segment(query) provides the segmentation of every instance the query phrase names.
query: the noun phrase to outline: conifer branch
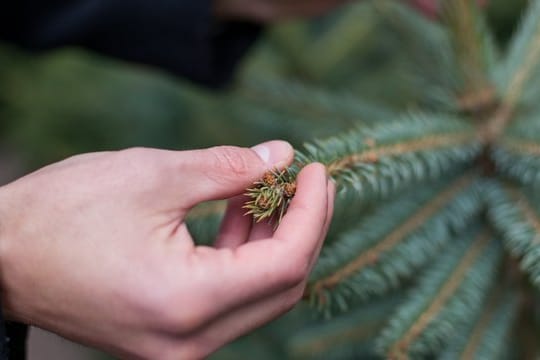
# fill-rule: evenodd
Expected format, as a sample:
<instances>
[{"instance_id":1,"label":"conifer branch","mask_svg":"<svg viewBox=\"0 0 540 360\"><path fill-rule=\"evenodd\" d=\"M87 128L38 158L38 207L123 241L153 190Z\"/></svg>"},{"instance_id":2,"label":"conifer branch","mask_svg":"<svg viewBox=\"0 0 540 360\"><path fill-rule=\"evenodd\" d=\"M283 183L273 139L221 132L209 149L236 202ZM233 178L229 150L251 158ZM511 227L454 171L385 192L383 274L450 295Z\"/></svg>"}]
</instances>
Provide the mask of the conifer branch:
<instances>
[{"instance_id":1,"label":"conifer branch","mask_svg":"<svg viewBox=\"0 0 540 360\"><path fill-rule=\"evenodd\" d=\"M306 152L297 154L299 164L305 164L317 161L326 165L329 173L341 189L349 188L355 190L361 197L383 198L413 183L437 178L445 171L471 160L478 152L480 148L476 135L469 125L455 119L440 115L412 114L398 121L379 124L368 127L363 127L346 135L305 145Z\"/></svg>"},{"instance_id":2,"label":"conifer branch","mask_svg":"<svg viewBox=\"0 0 540 360\"><path fill-rule=\"evenodd\" d=\"M531 74L537 65L540 59L540 26L538 26L528 52L521 67L517 70L511 79L503 98L503 102L512 109L516 105L524 90L526 83L529 79Z\"/></svg>"},{"instance_id":3,"label":"conifer branch","mask_svg":"<svg viewBox=\"0 0 540 360\"><path fill-rule=\"evenodd\" d=\"M395 297L383 299L375 303L365 304L329 321L319 321L306 329L295 334L291 337L287 347L294 359L329 360L333 359L338 360L353 358L363 358L373 356L372 341L378 336L388 317L389 312L399 303Z\"/></svg>"},{"instance_id":4,"label":"conifer branch","mask_svg":"<svg viewBox=\"0 0 540 360\"><path fill-rule=\"evenodd\" d=\"M484 43L483 39L488 35L484 25L481 21L476 2L468 0L443 1L443 16L446 21L452 37L454 51L459 69L463 78L462 93L470 99L473 98L488 103L494 99L483 99L483 96L489 95L489 97L496 95L494 91L485 92L492 88L486 72L487 68L487 62L485 58L485 51L483 47ZM462 100L460 105L470 107L479 105L466 101ZM473 94L477 94L484 95L479 97Z\"/></svg>"},{"instance_id":5,"label":"conifer branch","mask_svg":"<svg viewBox=\"0 0 540 360\"><path fill-rule=\"evenodd\" d=\"M307 358L312 359L318 357L322 354L326 354L333 348L342 346L346 346L352 343L357 345L364 341L371 340L375 337L377 333L382 327L383 323L379 321L371 323L362 319L359 319L355 326L343 330L330 335L327 334L307 344L295 345L291 351L294 358L303 359ZM328 355L323 359L329 359Z\"/></svg>"},{"instance_id":6,"label":"conifer branch","mask_svg":"<svg viewBox=\"0 0 540 360\"><path fill-rule=\"evenodd\" d=\"M277 119L281 113L283 121L288 121L291 116L309 121L311 127L316 120L318 126L329 126L328 120L332 119L332 129L336 132L336 127L348 128L358 123L372 123L376 121L384 121L395 116L392 112L374 104L366 103L349 93L330 93L321 89L311 87L292 81L279 81L269 78L261 78L254 80L246 81L245 85L238 92L241 101L237 104L239 110L243 109L247 103L252 103L256 109L252 111L256 114L265 109L273 111Z\"/></svg>"},{"instance_id":7,"label":"conifer branch","mask_svg":"<svg viewBox=\"0 0 540 360\"><path fill-rule=\"evenodd\" d=\"M540 60L540 1L533 0L530 5L524 18L511 43L509 52L503 66L502 74L499 75L499 87L501 92L500 107L495 113L485 130L487 140L491 142L500 136L508 125L512 120L517 106L519 102L523 102L525 94L528 89L530 84L534 84L537 76Z\"/></svg>"},{"instance_id":8,"label":"conifer branch","mask_svg":"<svg viewBox=\"0 0 540 360\"><path fill-rule=\"evenodd\" d=\"M421 279L417 287L411 290L410 299L400 306L379 340L379 350L389 359L415 359L440 351L447 341L449 337L468 322L473 314L480 310L485 293L494 281L496 270L502 255L500 247L497 242L486 232L482 232L473 239L455 244Z\"/></svg>"},{"instance_id":9,"label":"conifer branch","mask_svg":"<svg viewBox=\"0 0 540 360\"><path fill-rule=\"evenodd\" d=\"M472 183L475 178L469 175L460 179L435 197L416 212L411 215L412 216L396 228L374 246L354 259L343 267L339 269L329 276L319 280L313 284L313 290L318 293L325 288L332 288L345 279L363 268L376 262L384 252L388 251L397 245L405 237L424 223L452 199L464 188Z\"/></svg>"},{"instance_id":10,"label":"conifer branch","mask_svg":"<svg viewBox=\"0 0 540 360\"><path fill-rule=\"evenodd\" d=\"M489 330L494 317L496 314L497 307L499 304L501 294L496 294L496 297L493 296L489 298L487 303L484 307L484 311L482 312L480 317L478 321L475 325L469 336L469 340L466 344L460 359L471 359L475 358L474 355L477 351L483 339L485 332Z\"/></svg>"},{"instance_id":11,"label":"conifer branch","mask_svg":"<svg viewBox=\"0 0 540 360\"><path fill-rule=\"evenodd\" d=\"M369 39L378 28L378 23L377 18L370 7L365 4L358 3L356 6L349 6L346 12L342 13L340 21L328 31L313 42L313 46L310 53L310 57L306 59L306 65L310 66L313 74L319 74L326 75L330 71L343 64L344 60L351 57L359 47L359 44L369 41ZM358 21L359 16L366 13L371 16L363 16L364 21ZM314 55L319 61L312 61ZM342 41L335 41L336 37Z\"/></svg>"},{"instance_id":12,"label":"conifer branch","mask_svg":"<svg viewBox=\"0 0 540 360\"><path fill-rule=\"evenodd\" d=\"M411 153L458 145L468 143L473 139L470 133L462 133L460 134L441 135L427 136L422 138L396 144L384 146L376 146L374 142L372 147L362 152L352 154L327 164L327 171L330 177L338 177L341 173L353 168L360 163L376 163L381 157L399 156Z\"/></svg>"},{"instance_id":13,"label":"conifer branch","mask_svg":"<svg viewBox=\"0 0 540 360\"><path fill-rule=\"evenodd\" d=\"M392 31L392 35L402 51L406 54L404 61L409 80L419 92L417 102L440 110L454 111L456 94L462 87L459 80L459 72L455 65L455 61L450 40L448 34L438 22L430 21L409 6L401 2L379 0L374 3L384 17Z\"/></svg>"},{"instance_id":14,"label":"conifer branch","mask_svg":"<svg viewBox=\"0 0 540 360\"><path fill-rule=\"evenodd\" d=\"M503 102L512 108L516 105L524 90L527 83L531 78L532 73L537 70L536 68L540 60L540 1L533 0L533 4L529 7L527 15L518 31L512 48L509 55L509 61L516 62L508 64L514 68L503 94Z\"/></svg>"},{"instance_id":15,"label":"conifer branch","mask_svg":"<svg viewBox=\"0 0 540 360\"><path fill-rule=\"evenodd\" d=\"M321 81L321 77L334 69L358 49L359 45L367 41L371 32L377 28L378 23L376 17L372 15L370 7L362 3L349 7L347 12L341 12L340 20L331 27L324 33L314 37L309 31L309 24L301 23L295 23L279 26L270 33L270 38L285 54L294 67L295 71L308 79L315 81ZM335 41L336 37L342 39L349 39L349 41ZM364 21L358 22L360 16ZM299 51L300 47L304 51ZM317 61L312 60L317 57Z\"/></svg>"},{"instance_id":16,"label":"conifer branch","mask_svg":"<svg viewBox=\"0 0 540 360\"><path fill-rule=\"evenodd\" d=\"M445 350L439 357L442 360L448 360L491 359L500 358L504 354L511 343L508 339L518 314L518 308L519 298L513 290L503 286L497 286L491 293L482 309L481 313L467 327L454 336Z\"/></svg>"},{"instance_id":17,"label":"conifer branch","mask_svg":"<svg viewBox=\"0 0 540 360\"><path fill-rule=\"evenodd\" d=\"M536 211L528 201L526 197L517 189L514 187L507 186L505 190L510 198L514 201L516 205L518 210L522 213L526 221L532 228L538 236L540 236L540 218ZM532 245L540 245L540 237L536 237L532 241Z\"/></svg>"},{"instance_id":18,"label":"conifer branch","mask_svg":"<svg viewBox=\"0 0 540 360\"><path fill-rule=\"evenodd\" d=\"M347 307L348 298L355 297L366 298L375 294L381 294L396 286L432 257L449 240L453 233L458 232L465 228L466 224L475 219L475 214L479 212L481 205L479 190L480 184L476 179L476 173L469 173L460 177L449 184L439 185L427 191L415 192L411 195L399 198L389 205L384 205L359 223L357 227L346 232L333 241L330 246L325 247L307 288L306 296L327 312L332 311L332 305L335 301L342 312ZM416 256L410 257L411 252Z\"/></svg>"},{"instance_id":19,"label":"conifer branch","mask_svg":"<svg viewBox=\"0 0 540 360\"><path fill-rule=\"evenodd\" d=\"M465 255L443 286L439 291L437 295L402 337L397 340L390 348L388 353L390 357L398 359L405 357L412 342L423 332L430 322L432 322L437 315L456 291L461 284L464 278L471 267L492 239L489 233L483 233L475 239L474 244L470 250Z\"/></svg>"},{"instance_id":20,"label":"conifer branch","mask_svg":"<svg viewBox=\"0 0 540 360\"><path fill-rule=\"evenodd\" d=\"M490 219L494 226L501 234L506 246L512 254L520 259L522 270L528 273L534 285L540 288L540 217L539 208L540 202L537 196L533 195L526 196L523 192L515 187L508 185L502 186L494 182L487 188L486 194L486 198L490 206L488 214Z\"/></svg>"},{"instance_id":21,"label":"conifer branch","mask_svg":"<svg viewBox=\"0 0 540 360\"><path fill-rule=\"evenodd\" d=\"M489 121L480 127L479 128L480 137L483 139L484 143L489 144L493 143L499 138L511 121L513 117L513 107L505 103L500 103L498 107L494 112Z\"/></svg>"},{"instance_id":22,"label":"conifer branch","mask_svg":"<svg viewBox=\"0 0 540 360\"><path fill-rule=\"evenodd\" d=\"M293 184L298 169L311 162L321 162L326 166L327 172L336 182L340 190L354 189L357 195L364 199L369 198L374 199L386 197L414 183L436 179L444 173L469 161L479 152L480 146L475 132L471 126L458 120L440 115L429 116L417 114L408 117L401 121L373 125L360 128L343 136L316 142L316 145L305 144L306 154L298 152L295 166L286 170L287 183ZM272 186L266 186L264 179L255 183L253 188L246 190L250 200L245 206L257 221L274 218L278 211L276 226L284 214L292 197L279 189L274 191Z\"/></svg>"},{"instance_id":23,"label":"conifer branch","mask_svg":"<svg viewBox=\"0 0 540 360\"><path fill-rule=\"evenodd\" d=\"M376 212L376 207L370 206L370 204L363 201L363 199L357 196L351 196L347 193L337 193L335 200L334 213L327 237L325 240L324 246L326 247L330 245L335 241L339 239L340 235L349 230L358 226L359 220L372 215L375 210Z\"/></svg>"},{"instance_id":24,"label":"conifer branch","mask_svg":"<svg viewBox=\"0 0 540 360\"><path fill-rule=\"evenodd\" d=\"M509 136L505 136L496 144L510 152L514 153L517 155L531 157L535 157L540 155L540 143L534 142L530 140L526 139L513 137Z\"/></svg>"},{"instance_id":25,"label":"conifer branch","mask_svg":"<svg viewBox=\"0 0 540 360\"><path fill-rule=\"evenodd\" d=\"M540 153L540 146L534 141L527 139L510 136L504 136L493 149L491 155L497 170L502 174L525 185L534 187L537 191L539 185L540 173L540 160L538 156Z\"/></svg>"},{"instance_id":26,"label":"conifer branch","mask_svg":"<svg viewBox=\"0 0 540 360\"><path fill-rule=\"evenodd\" d=\"M512 40L508 54L498 75L500 93L499 108L493 114L489 122L483 131L487 142L492 142L498 138L513 119L518 103L522 103L527 102L527 93L530 89L534 93L538 93L538 89L533 86L537 81L540 64L540 1L533 0L529 6L520 26Z\"/></svg>"}]
</instances>

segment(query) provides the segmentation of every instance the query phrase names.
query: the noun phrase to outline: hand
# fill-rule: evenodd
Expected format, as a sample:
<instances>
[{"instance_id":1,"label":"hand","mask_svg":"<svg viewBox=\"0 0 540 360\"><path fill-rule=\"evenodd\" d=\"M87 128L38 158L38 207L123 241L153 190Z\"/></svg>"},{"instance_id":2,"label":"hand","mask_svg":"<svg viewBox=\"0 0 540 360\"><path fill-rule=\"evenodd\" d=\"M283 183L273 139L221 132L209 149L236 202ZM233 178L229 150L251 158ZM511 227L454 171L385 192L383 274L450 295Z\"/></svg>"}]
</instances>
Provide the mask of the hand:
<instances>
[{"instance_id":1,"label":"hand","mask_svg":"<svg viewBox=\"0 0 540 360\"><path fill-rule=\"evenodd\" d=\"M275 232L269 224L253 224L240 207L244 197L236 196L230 202L215 247L195 247L183 220L190 208L206 200L228 198L239 194L268 169L285 166L292 161L293 153L289 144L275 140L249 149L226 147L180 152L149 149L138 149L81 155L42 169L0 189L0 235L1 295L5 314L10 319L45 328L72 340L99 348L122 358L145 359L199 359L226 343L287 311L301 298L308 274L315 262L332 216L334 189L321 164L307 165L298 176L297 192L286 215Z\"/></svg>"}]
</instances>

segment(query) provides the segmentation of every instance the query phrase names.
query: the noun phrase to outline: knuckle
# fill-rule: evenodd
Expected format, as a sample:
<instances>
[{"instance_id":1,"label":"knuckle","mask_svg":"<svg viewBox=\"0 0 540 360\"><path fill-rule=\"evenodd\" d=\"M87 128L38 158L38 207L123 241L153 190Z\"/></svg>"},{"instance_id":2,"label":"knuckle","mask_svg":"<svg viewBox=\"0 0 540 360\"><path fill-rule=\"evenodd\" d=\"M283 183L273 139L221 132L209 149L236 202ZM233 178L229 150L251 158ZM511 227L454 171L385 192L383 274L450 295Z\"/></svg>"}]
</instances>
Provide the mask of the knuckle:
<instances>
[{"instance_id":1,"label":"knuckle","mask_svg":"<svg viewBox=\"0 0 540 360\"><path fill-rule=\"evenodd\" d=\"M177 334L184 334L193 332L195 330L200 328L205 325L208 321L205 311L202 310L200 304L194 304L191 309L187 309L184 307L177 306L182 302L169 303L163 308L162 315L163 325L167 331Z\"/></svg>"},{"instance_id":2,"label":"knuckle","mask_svg":"<svg viewBox=\"0 0 540 360\"><path fill-rule=\"evenodd\" d=\"M231 177L243 176L250 173L253 168L257 166L260 160L255 154L248 150L232 146L220 146L209 149L213 156L213 164L215 168L221 170L221 172L226 174L229 173Z\"/></svg>"}]
</instances>

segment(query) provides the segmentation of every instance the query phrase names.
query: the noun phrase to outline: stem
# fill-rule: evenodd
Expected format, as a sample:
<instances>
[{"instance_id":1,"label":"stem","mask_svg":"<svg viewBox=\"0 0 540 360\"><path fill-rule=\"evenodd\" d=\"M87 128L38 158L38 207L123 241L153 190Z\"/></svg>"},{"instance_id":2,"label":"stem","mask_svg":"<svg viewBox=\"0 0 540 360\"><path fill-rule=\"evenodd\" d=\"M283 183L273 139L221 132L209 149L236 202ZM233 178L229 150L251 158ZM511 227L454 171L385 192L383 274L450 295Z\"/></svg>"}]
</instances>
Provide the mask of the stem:
<instances>
[{"instance_id":1,"label":"stem","mask_svg":"<svg viewBox=\"0 0 540 360\"><path fill-rule=\"evenodd\" d=\"M351 168L360 163L372 163L377 162L380 157L387 156L395 156L413 152L428 150L466 143L474 139L475 134L467 133L457 133L448 135L435 135L418 139L414 139L409 141L390 145L376 146L369 148L364 151L341 158L332 162L327 165L327 173L332 177L339 175L339 173Z\"/></svg>"},{"instance_id":2,"label":"stem","mask_svg":"<svg viewBox=\"0 0 540 360\"><path fill-rule=\"evenodd\" d=\"M410 346L415 339L422 334L423 330L430 324L459 287L463 279L467 274L470 268L482 253L486 246L488 246L492 238L490 234L486 232L481 234L477 237L469 250L465 255L452 274L428 307L420 316L417 320L401 338L397 340L390 349L388 354L390 359L408 359L407 351Z\"/></svg>"}]
</instances>

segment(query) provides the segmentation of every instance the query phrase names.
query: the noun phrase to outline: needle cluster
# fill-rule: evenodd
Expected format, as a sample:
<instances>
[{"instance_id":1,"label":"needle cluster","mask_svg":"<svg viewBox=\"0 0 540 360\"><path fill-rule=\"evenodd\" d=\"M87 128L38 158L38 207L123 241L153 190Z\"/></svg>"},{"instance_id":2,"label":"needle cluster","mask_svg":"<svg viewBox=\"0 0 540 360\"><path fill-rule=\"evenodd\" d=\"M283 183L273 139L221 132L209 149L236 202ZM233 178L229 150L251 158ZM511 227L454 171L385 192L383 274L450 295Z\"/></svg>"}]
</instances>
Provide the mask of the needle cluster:
<instances>
[{"instance_id":1,"label":"needle cluster","mask_svg":"<svg viewBox=\"0 0 540 360\"><path fill-rule=\"evenodd\" d=\"M296 192L296 187L295 174L288 169L278 170L277 169L266 172L261 179L255 182L251 188L249 188L245 194L249 199L245 204L243 208L247 209L246 215L252 215L256 222L260 222L266 219L278 225L286 212L289 205Z\"/></svg>"}]
</instances>

